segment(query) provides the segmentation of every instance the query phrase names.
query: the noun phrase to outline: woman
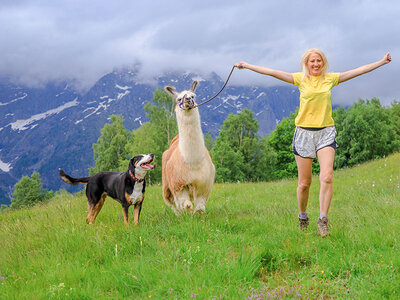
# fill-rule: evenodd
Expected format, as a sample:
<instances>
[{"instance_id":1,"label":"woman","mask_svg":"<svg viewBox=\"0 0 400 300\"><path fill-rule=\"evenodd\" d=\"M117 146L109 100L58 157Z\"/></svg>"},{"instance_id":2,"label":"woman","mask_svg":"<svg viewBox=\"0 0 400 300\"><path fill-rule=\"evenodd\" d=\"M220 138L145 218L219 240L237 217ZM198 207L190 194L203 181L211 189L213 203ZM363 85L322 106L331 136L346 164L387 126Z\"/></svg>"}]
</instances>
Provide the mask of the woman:
<instances>
[{"instance_id":1,"label":"woman","mask_svg":"<svg viewBox=\"0 0 400 300\"><path fill-rule=\"evenodd\" d=\"M293 150L298 170L298 180L297 195L299 211L299 227L303 230L307 228L309 221L306 211L312 176L312 164L313 158L317 157L320 167L320 191L319 195L320 215L317 225L317 232L323 237L329 234L327 216L333 192L332 182L334 157L337 146L335 139L336 133L332 117L331 96L331 89L338 84L376 69L390 62L392 58L388 52L381 60L343 73L327 73L328 63L324 53L318 49L309 49L303 56L301 61L302 73L289 73L264 67L249 64L245 62L236 63L235 68L246 69L265 75L269 75L281 80L298 86L300 93L300 107L295 122L296 127L293 140Z\"/></svg>"}]
</instances>

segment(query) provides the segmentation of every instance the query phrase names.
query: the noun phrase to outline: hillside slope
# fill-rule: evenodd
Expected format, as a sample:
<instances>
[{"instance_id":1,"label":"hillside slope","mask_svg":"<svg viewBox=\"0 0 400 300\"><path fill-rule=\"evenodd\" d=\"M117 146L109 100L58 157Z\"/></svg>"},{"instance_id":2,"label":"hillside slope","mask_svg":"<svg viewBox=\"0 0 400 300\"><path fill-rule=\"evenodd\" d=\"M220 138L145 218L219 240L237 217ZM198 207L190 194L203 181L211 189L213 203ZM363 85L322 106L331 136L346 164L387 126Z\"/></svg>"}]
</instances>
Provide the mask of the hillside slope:
<instances>
[{"instance_id":1,"label":"hillside slope","mask_svg":"<svg viewBox=\"0 0 400 300\"><path fill-rule=\"evenodd\" d=\"M267 183L215 184L206 215L192 217L187 215L178 218L163 203L160 186L148 187L139 227L123 225L121 208L116 202L108 198L94 225L87 226L84 222L87 212L85 198L81 193L75 196L64 192L45 204L0 215L0 239L2 246L0 253L0 299L48 298L89 299L99 298L172 299L231 299L283 297L312 298L320 297L370 299L400 297L400 259L399 255L400 213L400 153L361 165L354 168L337 171L334 175L334 196L330 213L331 236L323 239L316 235L316 221L318 214L318 176L313 177L309 205L310 225L308 231L300 232L297 227L296 179Z\"/></svg>"}]
</instances>

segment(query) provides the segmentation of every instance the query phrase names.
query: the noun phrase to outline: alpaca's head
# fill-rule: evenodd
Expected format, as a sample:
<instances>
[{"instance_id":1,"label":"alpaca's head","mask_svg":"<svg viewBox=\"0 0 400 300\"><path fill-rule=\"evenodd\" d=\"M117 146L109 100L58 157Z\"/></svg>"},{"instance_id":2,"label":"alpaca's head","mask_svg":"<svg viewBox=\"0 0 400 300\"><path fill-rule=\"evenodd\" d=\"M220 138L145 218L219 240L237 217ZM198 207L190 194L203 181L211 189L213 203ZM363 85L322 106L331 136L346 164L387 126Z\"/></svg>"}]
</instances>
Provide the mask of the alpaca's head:
<instances>
[{"instance_id":1,"label":"alpaca's head","mask_svg":"<svg viewBox=\"0 0 400 300\"><path fill-rule=\"evenodd\" d=\"M195 92L198 82L198 81L194 80L189 90L186 90L181 92L177 92L175 88L171 86L167 86L164 88L166 92L168 92L172 97L175 101L176 105L176 107L186 111L190 110L197 103L195 102L196 96Z\"/></svg>"}]
</instances>

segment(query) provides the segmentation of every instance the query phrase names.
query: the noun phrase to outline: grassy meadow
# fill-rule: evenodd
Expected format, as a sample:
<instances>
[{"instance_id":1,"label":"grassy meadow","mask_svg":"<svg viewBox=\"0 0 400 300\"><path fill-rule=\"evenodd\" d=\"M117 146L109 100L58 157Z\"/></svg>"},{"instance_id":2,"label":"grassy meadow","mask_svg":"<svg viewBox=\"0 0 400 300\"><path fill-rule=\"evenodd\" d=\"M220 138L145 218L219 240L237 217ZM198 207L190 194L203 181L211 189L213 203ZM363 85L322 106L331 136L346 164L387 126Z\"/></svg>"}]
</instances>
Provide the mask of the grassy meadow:
<instances>
[{"instance_id":1,"label":"grassy meadow","mask_svg":"<svg viewBox=\"0 0 400 300\"><path fill-rule=\"evenodd\" d=\"M160 186L148 186L139 226L124 227L121 207L116 201L108 198L94 225L86 225L86 199L83 193L73 195L62 191L48 202L31 208L8 212L0 216L0 299L268 299L272 298L299 299L357 299L400 298L400 153L352 168L338 171L334 173L334 195L329 216L331 235L323 239L316 234L319 184L317 176L313 177L309 203L310 227L304 232L298 230L296 190L296 179L265 183L215 184L205 215L176 217L163 201ZM130 219L134 219L130 208Z\"/></svg>"}]
</instances>

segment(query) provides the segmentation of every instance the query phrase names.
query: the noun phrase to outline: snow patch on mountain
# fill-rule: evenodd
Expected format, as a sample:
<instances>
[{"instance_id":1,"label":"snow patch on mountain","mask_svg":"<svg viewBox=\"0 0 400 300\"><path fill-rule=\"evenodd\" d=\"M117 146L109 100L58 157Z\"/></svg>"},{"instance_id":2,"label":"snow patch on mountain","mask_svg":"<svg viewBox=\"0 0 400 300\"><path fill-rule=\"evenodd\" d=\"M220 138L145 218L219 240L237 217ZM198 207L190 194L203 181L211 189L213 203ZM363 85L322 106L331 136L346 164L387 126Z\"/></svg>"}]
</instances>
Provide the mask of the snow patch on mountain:
<instances>
[{"instance_id":1,"label":"snow patch on mountain","mask_svg":"<svg viewBox=\"0 0 400 300\"><path fill-rule=\"evenodd\" d=\"M264 112L263 110L262 110L258 112L254 115L257 116L258 116Z\"/></svg>"},{"instance_id":2,"label":"snow patch on mountain","mask_svg":"<svg viewBox=\"0 0 400 300\"><path fill-rule=\"evenodd\" d=\"M4 172L8 172L10 171L12 167L11 168L11 164L7 163L4 162L0 160L0 170Z\"/></svg>"},{"instance_id":3,"label":"snow patch on mountain","mask_svg":"<svg viewBox=\"0 0 400 300\"><path fill-rule=\"evenodd\" d=\"M85 119L86 119L94 114L99 114L99 112L98 111L103 108L106 111L109 106L110 105L106 105L105 102L100 102L98 106L96 107L89 107L84 110L84 112L88 111L93 110L92 112L87 115L82 119L79 120L75 122L75 124L79 124L80 123ZM115 99L111 99L111 102L113 100ZM109 103L110 101L110 100L108 101Z\"/></svg>"},{"instance_id":4,"label":"snow patch on mountain","mask_svg":"<svg viewBox=\"0 0 400 300\"><path fill-rule=\"evenodd\" d=\"M142 121L141 118L143 117L138 117L134 119L134 122L139 122L140 126L142 125Z\"/></svg>"},{"instance_id":5,"label":"snow patch on mountain","mask_svg":"<svg viewBox=\"0 0 400 300\"><path fill-rule=\"evenodd\" d=\"M266 93L264 92L262 92L255 98L258 99L261 97L266 96Z\"/></svg>"},{"instance_id":6,"label":"snow patch on mountain","mask_svg":"<svg viewBox=\"0 0 400 300\"><path fill-rule=\"evenodd\" d=\"M123 99L122 98L130 93L130 91L126 91L123 93L118 93L117 98L117 100Z\"/></svg>"},{"instance_id":7,"label":"snow patch on mountain","mask_svg":"<svg viewBox=\"0 0 400 300\"><path fill-rule=\"evenodd\" d=\"M242 105L240 102L235 104L232 104L230 101L236 102L235 101L240 98L239 94L238 96L229 95L220 99L223 101L218 105L213 108L213 110L215 110L222 106L226 108L228 107L227 105L231 106L232 107L237 109L241 107Z\"/></svg>"},{"instance_id":8,"label":"snow patch on mountain","mask_svg":"<svg viewBox=\"0 0 400 300\"><path fill-rule=\"evenodd\" d=\"M76 98L72 101L68 102L61 106L43 113L37 114L25 120L18 120L12 123L10 123L12 130L16 130L21 131L26 130L35 126L29 127L31 124L35 122L46 118L52 115L57 114L66 109L74 106L78 105L79 102L76 100L79 98Z\"/></svg>"},{"instance_id":9,"label":"snow patch on mountain","mask_svg":"<svg viewBox=\"0 0 400 300\"><path fill-rule=\"evenodd\" d=\"M127 90L132 88L133 87L125 86L121 86L117 84L116 83L115 87L122 90Z\"/></svg>"},{"instance_id":10,"label":"snow patch on mountain","mask_svg":"<svg viewBox=\"0 0 400 300\"><path fill-rule=\"evenodd\" d=\"M20 97L14 99L8 102L4 103L0 102L0 106L4 106L12 103L17 101L25 99L28 95L27 93L24 93L24 95Z\"/></svg>"}]
</instances>

